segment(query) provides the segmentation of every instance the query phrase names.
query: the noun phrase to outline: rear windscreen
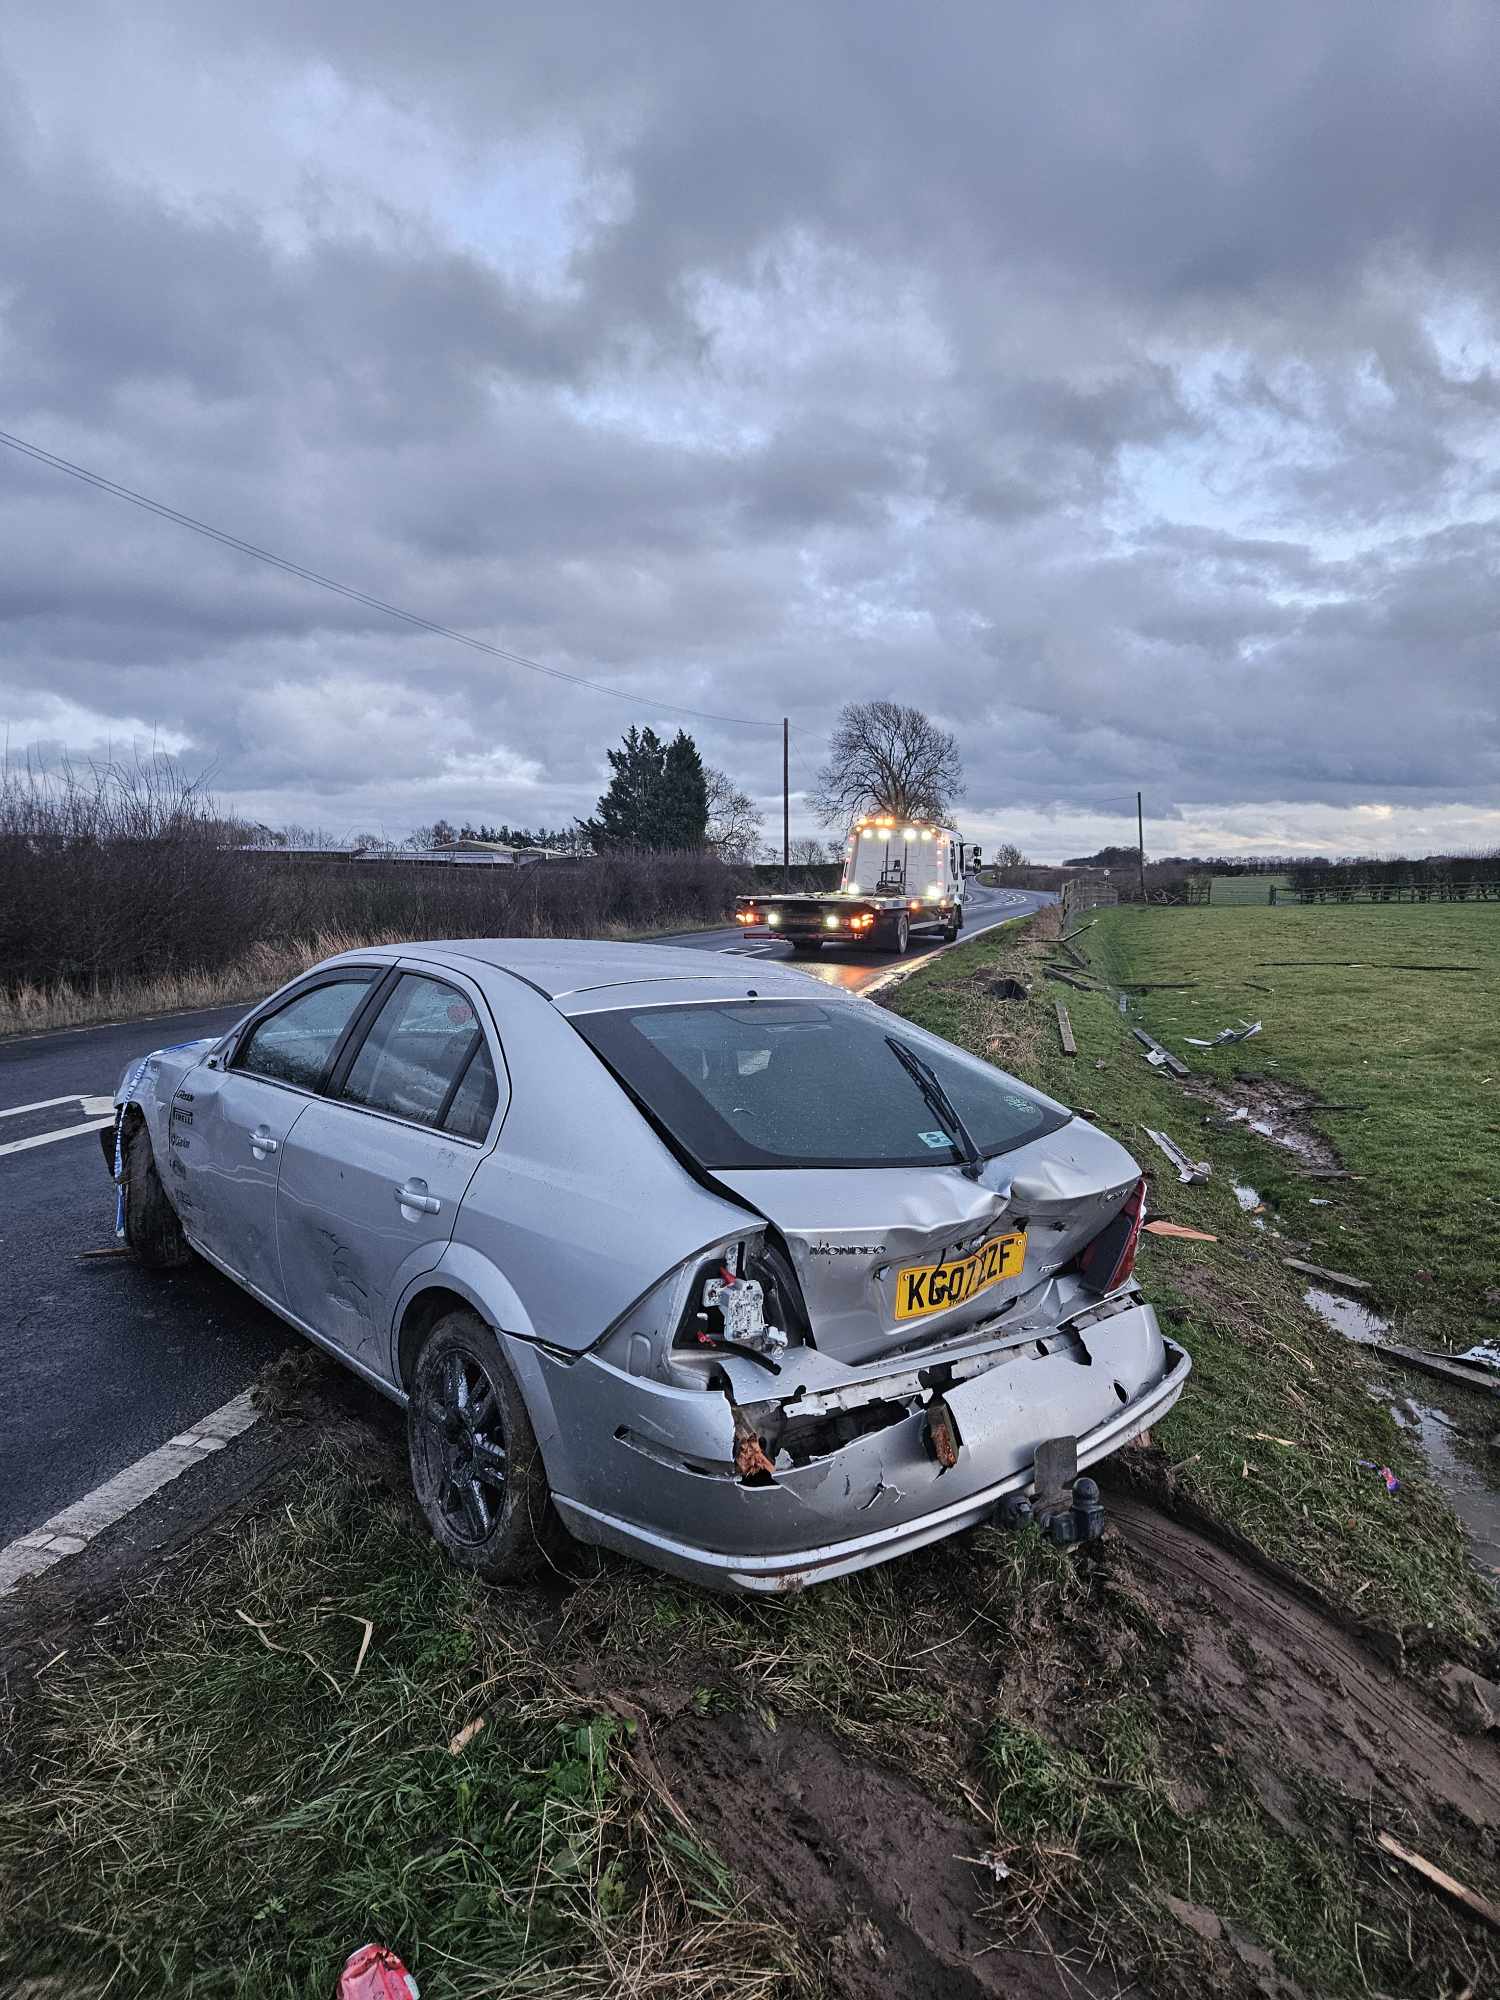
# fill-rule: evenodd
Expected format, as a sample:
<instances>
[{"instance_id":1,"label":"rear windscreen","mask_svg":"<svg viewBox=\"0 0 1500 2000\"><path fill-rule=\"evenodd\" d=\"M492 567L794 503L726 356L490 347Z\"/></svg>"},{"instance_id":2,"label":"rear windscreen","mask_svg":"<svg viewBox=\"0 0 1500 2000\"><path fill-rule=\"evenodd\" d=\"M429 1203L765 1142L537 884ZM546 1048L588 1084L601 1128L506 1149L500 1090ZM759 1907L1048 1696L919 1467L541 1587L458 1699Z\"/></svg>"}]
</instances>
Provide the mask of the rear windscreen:
<instances>
[{"instance_id":1,"label":"rear windscreen","mask_svg":"<svg viewBox=\"0 0 1500 2000\"><path fill-rule=\"evenodd\" d=\"M986 1156L1007 1151L1065 1123L1068 1115L991 1066L876 1009L835 1002L766 1000L621 1009L575 1017L573 1025L691 1156L708 1168L946 1165L962 1157L924 1092L887 1043L895 1034L931 1067L977 1145Z\"/></svg>"}]
</instances>

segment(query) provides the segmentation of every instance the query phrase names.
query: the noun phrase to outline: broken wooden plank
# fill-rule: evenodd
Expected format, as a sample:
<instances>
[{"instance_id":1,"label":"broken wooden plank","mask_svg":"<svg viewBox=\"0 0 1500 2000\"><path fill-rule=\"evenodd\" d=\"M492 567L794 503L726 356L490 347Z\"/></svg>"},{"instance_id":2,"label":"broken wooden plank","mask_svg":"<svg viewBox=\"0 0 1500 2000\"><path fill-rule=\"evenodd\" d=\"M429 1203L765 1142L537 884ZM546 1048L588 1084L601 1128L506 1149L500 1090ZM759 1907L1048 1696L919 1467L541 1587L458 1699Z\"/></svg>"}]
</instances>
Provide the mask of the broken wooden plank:
<instances>
[{"instance_id":1,"label":"broken wooden plank","mask_svg":"<svg viewBox=\"0 0 1500 2000\"><path fill-rule=\"evenodd\" d=\"M1283 1265L1298 1272L1333 1283L1345 1289L1357 1291L1369 1291L1369 1283L1348 1274L1341 1273L1294 1257L1284 1256L1281 1260Z\"/></svg>"},{"instance_id":2,"label":"broken wooden plank","mask_svg":"<svg viewBox=\"0 0 1500 2000\"><path fill-rule=\"evenodd\" d=\"M1197 989L1198 981L1174 982L1143 982L1127 981L1122 983L1122 990L1135 994L1140 994L1165 991L1176 991Z\"/></svg>"},{"instance_id":3,"label":"broken wooden plank","mask_svg":"<svg viewBox=\"0 0 1500 2000\"><path fill-rule=\"evenodd\" d=\"M1447 1872L1421 1855L1405 1847L1383 1830L1377 1837L1377 1845L1386 1853L1417 1873L1461 1906L1493 1927L1500 1929L1500 1906L1471 1889Z\"/></svg>"},{"instance_id":4,"label":"broken wooden plank","mask_svg":"<svg viewBox=\"0 0 1500 2000\"><path fill-rule=\"evenodd\" d=\"M1058 1029L1063 1053L1070 1056L1076 1056L1077 1050L1067 1007L1060 1001L1055 1003Z\"/></svg>"},{"instance_id":5,"label":"broken wooden plank","mask_svg":"<svg viewBox=\"0 0 1500 2000\"><path fill-rule=\"evenodd\" d=\"M1339 1168L1299 1167L1302 1177L1323 1180L1351 1180L1364 1178L1347 1169Z\"/></svg>"},{"instance_id":6,"label":"broken wooden plank","mask_svg":"<svg viewBox=\"0 0 1500 2000\"><path fill-rule=\"evenodd\" d=\"M1398 1361L1443 1380L1461 1385L1483 1394L1500 1397L1500 1380L1480 1366L1463 1364L1446 1356L1429 1351L1391 1344L1376 1343L1373 1350L1386 1358Z\"/></svg>"},{"instance_id":7,"label":"broken wooden plank","mask_svg":"<svg viewBox=\"0 0 1500 2000\"><path fill-rule=\"evenodd\" d=\"M1086 923L1060 935L1059 942L1066 943L1080 935L1088 929L1094 927L1098 920L1093 919Z\"/></svg>"},{"instance_id":8,"label":"broken wooden plank","mask_svg":"<svg viewBox=\"0 0 1500 2000\"><path fill-rule=\"evenodd\" d=\"M1044 977L1055 980L1081 992L1087 993L1101 990L1093 984L1086 981L1078 974L1063 968L1048 965L1043 968Z\"/></svg>"},{"instance_id":9,"label":"broken wooden plank","mask_svg":"<svg viewBox=\"0 0 1500 2000\"><path fill-rule=\"evenodd\" d=\"M1184 1078L1192 1074L1187 1064L1157 1041L1143 1029L1134 1026L1131 1030L1132 1035L1142 1044L1154 1066L1165 1068L1175 1077Z\"/></svg>"},{"instance_id":10,"label":"broken wooden plank","mask_svg":"<svg viewBox=\"0 0 1500 2000\"><path fill-rule=\"evenodd\" d=\"M1064 942L1059 942L1059 947L1067 956L1070 962L1081 971L1087 972L1089 968L1089 962L1085 954L1072 945Z\"/></svg>"}]
</instances>

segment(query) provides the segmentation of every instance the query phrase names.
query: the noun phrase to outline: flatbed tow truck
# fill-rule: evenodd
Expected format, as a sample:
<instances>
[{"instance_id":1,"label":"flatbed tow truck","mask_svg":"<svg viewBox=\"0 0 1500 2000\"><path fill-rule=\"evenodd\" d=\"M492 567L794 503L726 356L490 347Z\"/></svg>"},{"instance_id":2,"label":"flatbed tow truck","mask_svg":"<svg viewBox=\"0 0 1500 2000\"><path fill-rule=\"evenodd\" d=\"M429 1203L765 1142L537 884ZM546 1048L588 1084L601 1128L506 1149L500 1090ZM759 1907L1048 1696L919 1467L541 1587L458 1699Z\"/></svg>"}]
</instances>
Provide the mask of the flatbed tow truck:
<instances>
[{"instance_id":1,"label":"flatbed tow truck","mask_svg":"<svg viewBox=\"0 0 1500 2000\"><path fill-rule=\"evenodd\" d=\"M737 898L736 921L750 935L787 939L796 954L811 954L834 942L904 955L913 936L934 936L948 942L956 939L963 925L966 882L965 847L952 828L892 814L874 814L856 823L847 841L840 886L832 892L747 895Z\"/></svg>"}]
</instances>

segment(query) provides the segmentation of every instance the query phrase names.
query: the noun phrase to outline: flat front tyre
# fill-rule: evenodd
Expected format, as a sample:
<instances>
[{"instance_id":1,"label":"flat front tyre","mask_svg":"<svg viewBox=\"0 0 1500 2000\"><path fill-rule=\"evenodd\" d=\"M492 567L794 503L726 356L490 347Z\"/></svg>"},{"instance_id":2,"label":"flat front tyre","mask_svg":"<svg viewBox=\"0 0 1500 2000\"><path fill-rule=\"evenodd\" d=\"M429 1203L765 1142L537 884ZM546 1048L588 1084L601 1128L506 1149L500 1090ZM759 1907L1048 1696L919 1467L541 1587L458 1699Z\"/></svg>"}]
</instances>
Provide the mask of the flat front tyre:
<instances>
[{"instance_id":1,"label":"flat front tyre","mask_svg":"<svg viewBox=\"0 0 1500 2000\"><path fill-rule=\"evenodd\" d=\"M896 955L903 955L907 953L910 941L910 928L908 916L903 911L885 933L887 948Z\"/></svg>"},{"instance_id":2,"label":"flat front tyre","mask_svg":"<svg viewBox=\"0 0 1500 2000\"><path fill-rule=\"evenodd\" d=\"M473 1312L455 1309L436 1322L421 1345L413 1372L407 1420L409 1462L414 1491L435 1540L453 1559L489 1582L518 1582L533 1574L547 1560L550 1543L560 1536L535 1435L518 1385L502 1354L495 1333Z\"/></svg>"},{"instance_id":3,"label":"flat front tyre","mask_svg":"<svg viewBox=\"0 0 1500 2000\"><path fill-rule=\"evenodd\" d=\"M150 1270L168 1270L184 1267L193 1256L156 1166L149 1131L137 1113L122 1147L125 1241L137 1260Z\"/></svg>"}]
</instances>

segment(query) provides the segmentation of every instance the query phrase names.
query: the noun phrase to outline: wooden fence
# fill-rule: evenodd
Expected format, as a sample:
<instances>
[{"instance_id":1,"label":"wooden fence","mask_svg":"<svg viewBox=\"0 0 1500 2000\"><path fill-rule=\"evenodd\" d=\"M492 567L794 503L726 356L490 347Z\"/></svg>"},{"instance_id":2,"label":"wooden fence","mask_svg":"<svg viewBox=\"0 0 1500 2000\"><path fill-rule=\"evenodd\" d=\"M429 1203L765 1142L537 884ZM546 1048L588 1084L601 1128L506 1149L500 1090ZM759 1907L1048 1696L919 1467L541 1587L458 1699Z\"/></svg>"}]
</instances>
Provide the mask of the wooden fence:
<instances>
[{"instance_id":1,"label":"wooden fence","mask_svg":"<svg viewBox=\"0 0 1500 2000\"><path fill-rule=\"evenodd\" d=\"M1333 882L1297 888L1272 885L1269 898L1271 904L1329 904L1500 903L1500 882L1455 881L1418 884L1384 884L1362 885Z\"/></svg>"}]
</instances>

